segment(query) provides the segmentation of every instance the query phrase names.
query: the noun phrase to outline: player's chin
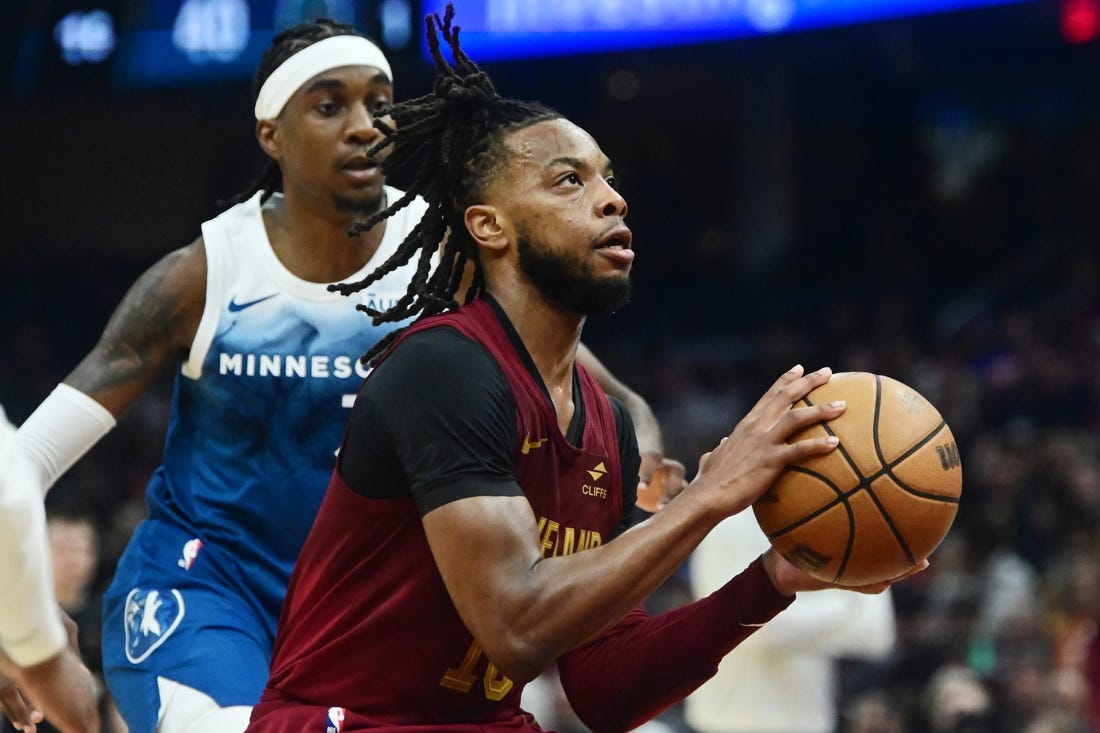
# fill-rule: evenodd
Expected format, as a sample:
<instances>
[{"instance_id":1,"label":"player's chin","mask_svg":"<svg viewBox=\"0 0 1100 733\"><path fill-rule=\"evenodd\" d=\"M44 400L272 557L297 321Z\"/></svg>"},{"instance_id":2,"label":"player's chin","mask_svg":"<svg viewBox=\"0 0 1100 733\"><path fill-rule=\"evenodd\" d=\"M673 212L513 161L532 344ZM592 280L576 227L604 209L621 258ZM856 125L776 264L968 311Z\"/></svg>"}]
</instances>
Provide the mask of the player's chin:
<instances>
[{"instance_id":1,"label":"player's chin","mask_svg":"<svg viewBox=\"0 0 1100 733\"><path fill-rule=\"evenodd\" d=\"M364 188L341 192L333 195L333 203L338 211L365 217L372 215L385 205L381 183L376 187Z\"/></svg>"},{"instance_id":2,"label":"player's chin","mask_svg":"<svg viewBox=\"0 0 1100 733\"><path fill-rule=\"evenodd\" d=\"M606 277L610 280L616 282L629 281L632 270L632 263L609 263L610 267L606 270Z\"/></svg>"},{"instance_id":3,"label":"player's chin","mask_svg":"<svg viewBox=\"0 0 1100 733\"><path fill-rule=\"evenodd\" d=\"M628 288L631 283L631 271L629 266L619 267L609 270L598 276L600 283L608 287L619 288Z\"/></svg>"},{"instance_id":4,"label":"player's chin","mask_svg":"<svg viewBox=\"0 0 1100 733\"><path fill-rule=\"evenodd\" d=\"M590 278L602 289L608 289L619 292L624 292L628 294L632 287L631 269L629 265L612 267L601 267L590 269Z\"/></svg>"},{"instance_id":5,"label":"player's chin","mask_svg":"<svg viewBox=\"0 0 1100 733\"><path fill-rule=\"evenodd\" d=\"M607 275L599 279L599 288L592 292L586 307L582 310L589 316L607 316L618 311L629 303L633 294L632 283L628 272L620 272Z\"/></svg>"}]
</instances>

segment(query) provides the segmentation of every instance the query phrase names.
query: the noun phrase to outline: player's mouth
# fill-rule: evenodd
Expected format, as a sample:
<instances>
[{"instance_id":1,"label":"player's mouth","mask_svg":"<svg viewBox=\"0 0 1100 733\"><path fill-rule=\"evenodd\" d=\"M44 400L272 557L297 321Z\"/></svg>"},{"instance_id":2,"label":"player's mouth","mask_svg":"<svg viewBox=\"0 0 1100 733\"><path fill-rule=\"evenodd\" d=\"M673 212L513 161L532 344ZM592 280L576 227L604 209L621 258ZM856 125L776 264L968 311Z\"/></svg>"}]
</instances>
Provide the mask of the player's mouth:
<instances>
[{"instance_id":1,"label":"player's mouth","mask_svg":"<svg viewBox=\"0 0 1100 733\"><path fill-rule=\"evenodd\" d=\"M363 180L373 178L381 174L380 165L378 159L361 154L353 156L345 161L341 166L341 170L348 174L354 178Z\"/></svg>"},{"instance_id":2,"label":"player's mouth","mask_svg":"<svg viewBox=\"0 0 1100 733\"><path fill-rule=\"evenodd\" d=\"M634 258L634 253L631 248L632 240L631 231L625 225L617 224L601 235L596 241L595 248L601 255L618 263L631 263Z\"/></svg>"}]
</instances>

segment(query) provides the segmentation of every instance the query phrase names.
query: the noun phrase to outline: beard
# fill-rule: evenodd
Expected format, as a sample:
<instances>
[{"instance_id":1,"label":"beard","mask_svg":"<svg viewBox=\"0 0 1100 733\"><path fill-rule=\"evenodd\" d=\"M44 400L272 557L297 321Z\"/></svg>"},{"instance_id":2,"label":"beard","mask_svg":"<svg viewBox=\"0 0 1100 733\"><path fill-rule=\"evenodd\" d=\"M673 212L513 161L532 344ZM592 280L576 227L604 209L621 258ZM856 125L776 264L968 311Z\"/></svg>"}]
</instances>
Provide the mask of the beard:
<instances>
[{"instance_id":1,"label":"beard","mask_svg":"<svg viewBox=\"0 0 1100 733\"><path fill-rule=\"evenodd\" d=\"M386 198L384 189L373 195L356 197L334 194L332 200L335 209L339 212L355 215L364 219L379 211L385 206Z\"/></svg>"},{"instance_id":2,"label":"beard","mask_svg":"<svg viewBox=\"0 0 1100 733\"><path fill-rule=\"evenodd\" d=\"M537 244L521 230L516 241L520 268L531 280L542 295L561 308L586 316L599 316L611 314L629 302L632 287L629 275L597 277L589 263L585 262L580 255L569 251L557 252Z\"/></svg>"}]
</instances>

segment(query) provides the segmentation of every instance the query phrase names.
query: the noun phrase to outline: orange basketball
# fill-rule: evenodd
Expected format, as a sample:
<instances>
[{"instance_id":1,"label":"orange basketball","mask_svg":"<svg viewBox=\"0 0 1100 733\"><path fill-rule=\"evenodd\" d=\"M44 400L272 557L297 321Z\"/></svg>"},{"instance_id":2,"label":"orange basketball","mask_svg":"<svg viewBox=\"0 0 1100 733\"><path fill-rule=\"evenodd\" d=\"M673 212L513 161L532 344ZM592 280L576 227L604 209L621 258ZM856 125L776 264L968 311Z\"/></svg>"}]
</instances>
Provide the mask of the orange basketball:
<instances>
[{"instance_id":1,"label":"orange basketball","mask_svg":"<svg viewBox=\"0 0 1100 733\"><path fill-rule=\"evenodd\" d=\"M829 382L811 392L801 403L811 406L841 399L847 402L846 412L834 420L812 426L792 436L791 441L830 434L840 437L840 445L830 453L787 466L773 486L752 506L758 522L777 551L789 561L819 579L847 586L866 585L899 576L930 554L944 538L956 515L962 484L961 462L953 434L936 408L913 389L889 377L863 372L834 373Z\"/></svg>"}]
</instances>

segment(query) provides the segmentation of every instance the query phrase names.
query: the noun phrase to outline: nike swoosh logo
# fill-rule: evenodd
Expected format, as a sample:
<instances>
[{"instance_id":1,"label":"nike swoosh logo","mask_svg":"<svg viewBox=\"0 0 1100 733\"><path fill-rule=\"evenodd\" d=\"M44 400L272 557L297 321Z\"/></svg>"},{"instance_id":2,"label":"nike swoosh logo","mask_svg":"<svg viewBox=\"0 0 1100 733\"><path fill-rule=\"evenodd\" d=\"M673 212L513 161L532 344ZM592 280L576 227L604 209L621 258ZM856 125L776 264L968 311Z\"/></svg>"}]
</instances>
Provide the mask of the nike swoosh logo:
<instances>
[{"instance_id":1,"label":"nike swoosh logo","mask_svg":"<svg viewBox=\"0 0 1100 733\"><path fill-rule=\"evenodd\" d=\"M277 296L278 292L273 294L259 298L254 300L241 303L236 302L235 296L231 297L230 303L228 305L229 312L234 313L239 312Z\"/></svg>"},{"instance_id":2,"label":"nike swoosh logo","mask_svg":"<svg viewBox=\"0 0 1100 733\"><path fill-rule=\"evenodd\" d=\"M524 441L521 447L521 455L527 455L531 450L539 448L547 441L547 438L539 439L533 442L529 441L529 436L525 436Z\"/></svg>"}]
</instances>

